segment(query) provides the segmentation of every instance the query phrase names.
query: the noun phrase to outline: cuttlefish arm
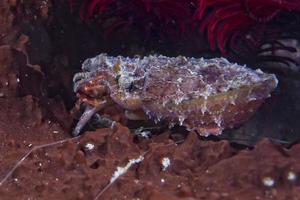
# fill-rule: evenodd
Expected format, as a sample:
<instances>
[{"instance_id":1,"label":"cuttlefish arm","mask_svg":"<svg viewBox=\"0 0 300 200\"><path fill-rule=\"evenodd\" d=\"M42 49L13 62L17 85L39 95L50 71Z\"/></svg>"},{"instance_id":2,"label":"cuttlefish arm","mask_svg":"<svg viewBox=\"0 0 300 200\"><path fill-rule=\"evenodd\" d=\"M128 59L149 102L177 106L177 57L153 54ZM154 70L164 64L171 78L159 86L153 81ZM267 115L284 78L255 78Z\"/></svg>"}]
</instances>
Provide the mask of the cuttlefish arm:
<instances>
[{"instance_id":1,"label":"cuttlefish arm","mask_svg":"<svg viewBox=\"0 0 300 200\"><path fill-rule=\"evenodd\" d=\"M106 101L103 101L98 104L98 105L94 107L87 105L84 112L81 116L74 129L72 133L73 136L78 136L83 128L94 115L99 111L105 107L107 103Z\"/></svg>"}]
</instances>

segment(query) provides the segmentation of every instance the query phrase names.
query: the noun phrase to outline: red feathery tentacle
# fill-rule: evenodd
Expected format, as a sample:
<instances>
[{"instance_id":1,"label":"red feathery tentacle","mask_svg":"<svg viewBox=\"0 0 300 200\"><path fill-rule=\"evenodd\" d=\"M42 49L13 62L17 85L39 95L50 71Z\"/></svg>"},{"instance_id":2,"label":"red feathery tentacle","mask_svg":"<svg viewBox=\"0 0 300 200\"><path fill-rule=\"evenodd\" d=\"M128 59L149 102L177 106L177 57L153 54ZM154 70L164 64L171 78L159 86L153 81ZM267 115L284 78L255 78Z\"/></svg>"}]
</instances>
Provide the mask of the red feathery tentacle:
<instances>
[{"instance_id":1,"label":"red feathery tentacle","mask_svg":"<svg viewBox=\"0 0 300 200\"><path fill-rule=\"evenodd\" d=\"M121 24L129 24L133 25L141 30L157 34L164 32L166 33L179 32L183 32L187 29L187 25L193 24L193 13L191 7L191 3L197 0L176 0L178 1L170 0L127 0L81 0L82 4L81 7L80 15L83 20L90 20L93 16L98 15L97 19L103 23L107 20L112 19L120 19L120 22L116 22L110 30L115 30L118 28L122 28ZM74 3L80 0L69 0L72 7L74 7ZM127 20L127 23L123 22Z\"/></svg>"},{"instance_id":2,"label":"red feathery tentacle","mask_svg":"<svg viewBox=\"0 0 300 200\"><path fill-rule=\"evenodd\" d=\"M144 6L146 7L146 11L149 12L150 12L150 11L152 7L152 0L143 0Z\"/></svg>"},{"instance_id":3,"label":"red feathery tentacle","mask_svg":"<svg viewBox=\"0 0 300 200\"><path fill-rule=\"evenodd\" d=\"M196 19L201 19L205 16L204 15L208 8L218 6L222 7L222 5L227 5L234 4L238 1L234 0L198 0L197 3L198 7L195 13Z\"/></svg>"},{"instance_id":4,"label":"red feathery tentacle","mask_svg":"<svg viewBox=\"0 0 300 200\"><path fill-rule=\"evenodd\" d=\"M258 0L245 0L244 5L247 13L250 18L258 22L267 22L274 18L279 12L280 12L281 8L274 0L266 0L262 5L262 2Z\"/></svg>"},{"instance_id":5,"label":"red feathery tentacle","mask_svg":"<svg viewBox=\"0 0 300 200\"><path fill-rule=\"evenodd\" d=\"M145 35L156 34L162 36L164 32L168 35L180 32L185 32L188 26L192 31L194 25L200 23L198 30L202 32L207 32L207 37L212 50L220 49L222 53L226 53L226 47L232 48L236 46L235 42L238 38L245 39L246 34L250 37L255 46L261 41L258 35L259 30L253 31L253 28L257 26L264 27L283 12L300 12L300 0L175 0L84 0L68 0L72 11L78 2L82 2L80 13L82 20L89 20L96 15L100 22L104 23L110 19L116 19L108 30L107 34L110 34L118 29L120 29L124 26L128 27L129 25L137 27L138 29L146 32ZM196 6L195 10L191 9L191 3Z\"/></svg>"},{"instance_id":6,"label":"red feathery tentacle","mask_svg":"<svg viewBox=\"0 0 300 200\"><path fill-rule=\"evenodd\" d=\"M239 31L239 32L247 27L252 24L244 14L241 14L236 17L232 17L232 19L228 19L228 22L230 23L224 23L224 25L219 29L217 34L218 46L223 54L226 54L226 45L230 39L230 37L234 32Z\"/></svg>"},{"instance_id":7,"label":"red feathery tentacle","mask_svg":"<svg viewBox=\"0 0 300 200\"><path fill-rule=\"evenodd\" d=\"M233 42L242 34L247 34L251 29L253 27L259 24L262 24L266 26L266 23L271 21L283 11L300 11L300 0L263 0L265 1L257 0L198 0L197 5L198 7L195 13L195 19L202 21L199 30L202 32L207 31L207 36L212 50L215 50L217 45L223 54L226 52L226 46L229 41L229 47L237 46Z\"/></svg>"},{"instance_id":8,"label":"red feathery tentacle","mask_svg":"<svg viewBox=\"0 0 300 200\"><path fill-rule=\"evenodd\" d=\"M212 50L215 50L216 44L215 35L217 27L225 21L226 22L227 22L226 19L231 18L242 13L241 12L239 9L236 9L240 6L236 5L230 5L232 6L228 6L228 8L225 8L221 10L217 10L215 13L211 14L213 17L213 19L211 19L211 23L209 24L208 25L207 30L208 38L212 48Z\"/></svg>"},{"instance_id":9,"label":"red feathery tentacle","mask_svg":"<svg viewBox=\"0 0 300 200\"><path fill-rule=\"evenodd\" d=\"M114 0L92 0L91 2L90 0L87 6L87 17L90 18L95 14L103 13L109 6L109 5L114 3L116 1Z\"/></svg>"},{"instance_id":10,"label":"red feathery tentacle","mask_svg":"<svg viewBox=\"0 0 300 200\"><path fill-rule=\"evenodd\" d=\"M283 1L281 0L277 0L278 4L282 6L282 8L286 9L288 11L300 11L300 1L298 0L287 0Z\"/></svg>"},{"instance_id":11,"label":"red feathery tentacle","mask_svg":"<svg viewBox=\"0 0 300 200\"><path fill-rule=\"evenodd\" d=\"M128 27L129 26L128 22L120 19L119 20L115 20L117 21L111 25L108 29L108 30L105 31L105 37L108 38L111 34L112 36L113 31L114 33L115 31L125 27Z\"/></svg>"}]
</instances>

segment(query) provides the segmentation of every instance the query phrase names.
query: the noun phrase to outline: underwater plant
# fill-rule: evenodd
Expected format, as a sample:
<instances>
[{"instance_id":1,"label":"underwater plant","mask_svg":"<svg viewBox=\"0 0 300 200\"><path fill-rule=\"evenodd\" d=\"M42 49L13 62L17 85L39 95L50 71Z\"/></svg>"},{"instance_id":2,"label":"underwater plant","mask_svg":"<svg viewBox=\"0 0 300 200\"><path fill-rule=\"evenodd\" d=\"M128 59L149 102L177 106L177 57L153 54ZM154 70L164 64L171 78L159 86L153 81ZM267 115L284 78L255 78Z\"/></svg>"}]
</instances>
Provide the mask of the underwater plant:
<instances>
[{"instance_id":1,"label":"underwater plant","mask_svg":"<svg viewBox=\"0 0 300 200\"><path fill-rule=\"evenodd\" d=\"M162 40L169 38L175 38L175 42L181 39L177 36L182 36L188 33L200 32L206 35L212 51L220 50L223 56L231 55L247 62L251 62L255 61L256 63L267 62L272 63L276 62L286 66L283 68L299 69L299 58L298 53L299 47L292 44L298 44L300 25L299 21L300 5L300 1L295 0L193 0L100 0L69 0L72 10L79 7L81 19L87 23L93 21L100 23L104 27L105 35L109 36L113 33L119 30L128 30L133 27L141 31L146 39L157 36ZM286 42L286 39L296 40L296 42Z\"/></svg>"},{"instance_id":2,"label":"underwater plant","mask_svg":"<svg viewBox=\"0 0 300 200\"><path fill-rule=\"evenodd\" d=\"M243 38L256 45L260 44L259 37L264 30L267 29L267 24L284 11L293 12L300 12L300 1L294 0L263 0L265 1L257 0L197 0L197 9L195 13L196 19L201 20L200 31L203 32L207 31L207 36L212 50L215 50L217 46L224 55L228 46L231 48L235 48L236 40L242 36ZM253 29L254 26L259 26L259 28Z\"/></svg>"},{"instance_id":3,"label":"underwater plant","mask_svg":"<svg viewBox=\"0 0 300 200\"><path fill-rule=\"evenodd\" d=\"M159 34L162 32L170 34L178 34L178 29L183 33L186 29L188 24L193 22L193 13L191 9L193 1L189 0L179 0L175 1L171 0L161 0L159 1L147 0L85 0L81 1L77 0L69 0L72 10L80 5L80 15L81 19L87 22L93 19L102 24L109 22L109 25L106 31L107 36L118 29L128 29L133 26L143 31L148 38L152 34Z\"/></svg>"}]
</instances>

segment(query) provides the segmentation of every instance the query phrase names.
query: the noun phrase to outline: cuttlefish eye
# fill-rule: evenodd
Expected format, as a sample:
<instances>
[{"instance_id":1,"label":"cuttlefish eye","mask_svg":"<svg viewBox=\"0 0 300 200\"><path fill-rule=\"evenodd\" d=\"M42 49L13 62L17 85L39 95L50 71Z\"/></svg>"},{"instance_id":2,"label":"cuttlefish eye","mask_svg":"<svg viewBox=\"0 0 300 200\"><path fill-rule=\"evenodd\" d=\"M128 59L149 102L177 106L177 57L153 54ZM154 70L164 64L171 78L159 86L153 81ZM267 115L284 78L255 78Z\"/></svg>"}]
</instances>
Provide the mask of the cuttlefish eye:
<instances>
[{"instance_id":1,"label":"cuttlefish eye","mask_svg":"<svg viewBox=\"0 0 300 200\"><path fill-rule=\"evenodd\" d=\"M133 81L132 77L124 75L122 75L118 77L118 84L121 89L126 90L130 90L132 89L134 84Z\"/></svg>"}]
</instances>

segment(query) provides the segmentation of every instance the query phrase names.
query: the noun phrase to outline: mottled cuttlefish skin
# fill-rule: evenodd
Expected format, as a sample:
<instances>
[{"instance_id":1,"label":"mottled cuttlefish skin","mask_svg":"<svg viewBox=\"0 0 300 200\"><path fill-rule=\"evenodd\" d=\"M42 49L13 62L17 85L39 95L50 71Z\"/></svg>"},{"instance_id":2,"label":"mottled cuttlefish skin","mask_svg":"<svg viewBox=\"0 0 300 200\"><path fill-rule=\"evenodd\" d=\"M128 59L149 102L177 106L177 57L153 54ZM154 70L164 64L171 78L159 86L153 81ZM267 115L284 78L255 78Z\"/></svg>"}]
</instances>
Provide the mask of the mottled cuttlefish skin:
<instances>
[{"instance_id":1,"label":"mottled cuttlefish skin","mask_svg":"<svg viewBox=\"0 0 300 200\"><path fill-rule=\"evenodd\" d=\"M78 135L83 127L89 119L106 105L112 102L117 104L125 109L129 118L138 118L138 113L144 112L148 118L157 121L163 120L171 126L177 124L184 126L189 130L195 130L200 134L206 136L210 134L221 134L222 130L227 128L231 128L244 122L252 115L276 87L278 82L275 75L264 73L260 70L254 70L237 64L231 63L224 58L216 58L212 59L196 58L156 56L140 57L129 58L120 56L116 57L108 56L105 54L101 54L93 58L88 59L83 63L82 68L83 72L75 74L74 79L74 92L77 93L79 104L84 104L88 108L79 121L72 135Z\"/></svg>"}]
</instances>

